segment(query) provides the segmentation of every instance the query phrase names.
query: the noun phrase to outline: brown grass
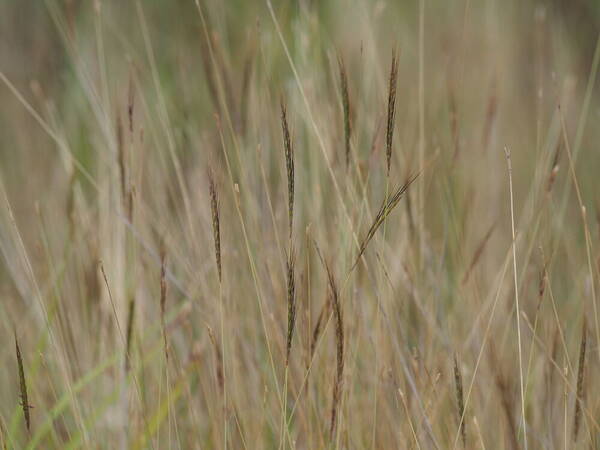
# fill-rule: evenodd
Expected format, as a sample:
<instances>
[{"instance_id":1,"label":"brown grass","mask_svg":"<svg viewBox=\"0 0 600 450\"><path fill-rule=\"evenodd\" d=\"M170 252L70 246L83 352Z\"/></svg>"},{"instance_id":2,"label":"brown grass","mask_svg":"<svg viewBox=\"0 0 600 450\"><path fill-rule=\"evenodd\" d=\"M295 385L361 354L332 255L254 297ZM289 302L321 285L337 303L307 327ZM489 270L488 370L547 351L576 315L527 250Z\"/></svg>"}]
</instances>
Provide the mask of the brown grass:
<instances>
[{"instance_id":1,"label":"brown grass","mask_svg":"<svg viewBox=\"0 0 600 450\"><path fill-rule=\"evenodd\" d=\"M209 168L208 173L210 202L211 208L212 226L215 258L219 281L221 284L222 280L221 251L220 222L219 201L217 188L212 169Z\"/></svg>"},{"instance_id":2,"label":"brown grass","mask_svg":"<svg viewBox=\"0 0 600 450\"><path fill-rule=\"evenodd\" d=\"M15 350L4 354L8 369L0 372L0 440L10 448L146 448L413 449L592 447L597 443L600 384L593 378L600 342L597 291L600 271L600 209L595 170L600 164L600 128L593 125L600 107L598 26L586 32L576 18L600 17L589 1L494 0L453 4L443 0L379 1L224 2L217 0L130 2L46 1L40 10L27 1L0 2L0 121L0 250L1 338L11 343L15 326L20 370L10 364ZM502 148L512 148L512 167L507 184ZM578 320L583 312L587 323L584 333Z\"/></svg>"},{"instance_id":3,"label":"brown grass","mask_svg":"<svg viewBox=\"0 0 600 450\"><path fill-rule=\"evenodd\" d=\"M166 323L166 310L167 292L166 269L166 251L163 243L161 243L160 256L160 316L163 339L163 341L165 358L167 361L169 356L168 345Z\"/></svg>"},{"instance_id":4,"label":"brown grass","mask_svg":"<svg viewBox=\"0 0 600 450\"><path fill-rule=\"evenodd\" d=\"M287 299L288 311L287 328L286 351L285 363L286 367L289 365L290 352L291 352L295 325L296 321L296 309L297 311L296 300L295 273L295 252L292 250L289 255L286 263L287 267Z\"/></svg>"},{"instance_id":5,"label":"brown grass","mask_svg":"<svg viewBox=\"0 0 600 450\"><path fill-rule=\"evenodd\" d=\"M344 130L344 139L345 159L346 169L350 164L351 147L350 149L352 127L351 126L351 110L347 74L343 58L340 56L338 59L339 72L343 114Z\"/></svg>"},{"instance_id":6,"label":"brown grass","mask_svg":"<svg viewBox=\"0 0 600 450\"><path fill-rule=\"evenodd\" d=\"M285 159L287 179L288 197L288 208L289 230L289 236L291 240L293 227L294 207L294 151L293 144L291 139L287 117L287 109L282 98L280 103L281 117L281 122L283 137Z\"/></svg>"},{"instance_id":7,"label":"brown grass","mask_svg":"<svg viewBox=\"0 0 600 450\"><path fill-rule=\"evenodd\" d=\"M462 376L460 371L456 354L454 356L454 377L456 396L457 410L458 416L459 430L461 434L462 439L464 448L467 448L467 440L466 421L464 403L463 391Z\"/></svg>"},{"instance_id":8,"label":"brown grass","mask_svg":"<svg viewBox=\"0 0 600 450\"><path fill-rule=\"evenodd\" d=\"M129 301L128 313L127 317L126 340L125 363L126 371L129 371L131 359L131 348L133 335L134 331L136 299L135 296L132 296Z\"/></svg>"},{"instance_id":9,"label":"brown grass","mask_svg":"<svg viewBox=\"0 0 600 450\"><path fill-rule=\"evenodd\" d=\"M214 333L211 327L207 325L208 334L214 350L215 360L215 373L217 384L222 395L224 389L224 378L222 358L222 354L220 346L216 340Z\"/></svg>"},{"instance_id":10,"label":"brown grass","mask_svg":"<svg viewBox=\"0 0 600 450\"><path fill-rule=\"evenodd\" d=\"M585 377L585 363L587 339L587 325L585 319L583 322L578 364L576 397L573 418L573 442L576 444L580 427L582 405L584 397Z\"/></svg>"},{"instance_id":11,"label":"brown grass","mask_svg":"<svg viewBox=\"0 0 600 450\"><path fill-rule=\"evenodd\" d=\"M395 124L396 92L397 77L398 73L397 62L397 51L393 49L389 79L388 99L387 116L386 143L386 159L387 175L389 176L391 165L394 132Z\"/></svg>"},{"instance_id":12,"label":"brown grass","mask_svg":"<svg viewBox=\"0 0 600 450\"><path fill-rule=\"evenodd\" d=\"M374 220L362 241L361 241L358 254L352 267L353 270L360 260L366 249L369 243L381 225L384 223L388 216L398 204L404 194L413 182L419 177L420 172L415 175L411 176L405 183L394 190L389 195L383 202L376 215Z\"/></svg>"},{"instance_id":13,"label":"brown grass","mask_svg":"<svg viewBox=\"0 0 600 450\"><path fill-rule=\"evenodd\" d=\"M31 424L30 409L31 407L28 400L28 394L23 361L19 345L17 336L15 330L14 335L17 362L18 368L19 388L21 401L21 405L28 433L31 429Z\"/></svg>"},{"instance_id":14,"label":"brown grass","mask_svg":"<svg viewBox=\"0 0 600 450\"><path fill-rule=\"evenodd\" d=\"M336 370L333 387L330 428L329 432L331 441L333 441L336 428L337 420L342 393L344 362L344 327L338 288L334 277L329 265L325 262L329 288L330 302L332 306L335 324L336 358Z\"/></svg>"}]
</instances>

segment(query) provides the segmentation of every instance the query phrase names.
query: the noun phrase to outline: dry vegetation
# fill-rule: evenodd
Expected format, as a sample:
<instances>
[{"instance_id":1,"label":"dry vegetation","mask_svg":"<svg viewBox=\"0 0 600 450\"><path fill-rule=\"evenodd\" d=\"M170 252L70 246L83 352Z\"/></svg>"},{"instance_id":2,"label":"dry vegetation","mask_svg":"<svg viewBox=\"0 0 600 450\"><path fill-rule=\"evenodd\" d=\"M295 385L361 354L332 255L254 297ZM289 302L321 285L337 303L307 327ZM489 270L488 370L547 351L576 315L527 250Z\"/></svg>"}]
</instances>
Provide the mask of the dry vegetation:
<instances>
[{"instance_id":1,"label":"dry vegetation","mask_svg":"<svg viewBox=\"0 0 600 450\"><path fill-rule=\"evenodd\" d=\"M600 443L600 341L598 285L600 274L599 118L600 10L593 1L446 0L292 2L195 0L161 1L5 0L0 3L0 331L0 445L7 449L138 448L356 449L597 448Z\"/></svg>"}]
</instances>

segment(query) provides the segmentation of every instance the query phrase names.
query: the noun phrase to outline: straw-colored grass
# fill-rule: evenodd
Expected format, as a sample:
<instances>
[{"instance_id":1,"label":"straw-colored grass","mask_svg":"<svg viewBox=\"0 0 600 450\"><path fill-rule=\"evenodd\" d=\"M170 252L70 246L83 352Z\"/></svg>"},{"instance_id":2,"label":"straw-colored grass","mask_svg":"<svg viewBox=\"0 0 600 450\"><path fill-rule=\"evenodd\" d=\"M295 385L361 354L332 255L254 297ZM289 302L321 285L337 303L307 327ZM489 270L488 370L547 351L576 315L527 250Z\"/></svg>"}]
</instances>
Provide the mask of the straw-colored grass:
<instances>
[{"instance_id":1,"label":"straw-colored grass","mask_svg":"<svg viewBox=\"0 0 600 450\"><path fill-rule=\"evenodd\" d=\"M600 352L598 285L600 274L599 114L600 10L594 1L462 0L369 1L115 0L3 0L0 7L0 337L6 343L0 359L0 448L15 449L411 449L596 448L600 443L600 383L596 381Z\"/></svg>"}]
</instances>

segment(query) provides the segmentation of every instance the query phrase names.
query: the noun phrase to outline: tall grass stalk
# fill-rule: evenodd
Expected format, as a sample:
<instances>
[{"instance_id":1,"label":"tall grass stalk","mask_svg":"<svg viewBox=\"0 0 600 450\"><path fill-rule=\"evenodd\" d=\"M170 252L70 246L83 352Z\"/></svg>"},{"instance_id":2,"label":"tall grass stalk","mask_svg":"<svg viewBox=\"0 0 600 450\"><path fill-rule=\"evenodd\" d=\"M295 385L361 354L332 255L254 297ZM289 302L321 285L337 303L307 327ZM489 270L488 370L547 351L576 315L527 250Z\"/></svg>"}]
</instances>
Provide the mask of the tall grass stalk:
<instances>
[{"instance_id":1,"label":"tall grass stalk","mask_svg":"<svg viewBox=\"0 0 600 450\"><path fill-rule=\"evenodd\" d=\"M519 376L521 403L522 426L524 445L525 450L527 450L527 434L525 408L525 402L524 383L522 357L521 333L520 324L520 320L521 312L519 302L519 287L517 279L516 246L516 239L514 213L513 187L512 174L512 167L510 150L506 147L504 149L507 162L509 184L510 206L511 221L512 241L513 268L515 301L515 309L517 329L518 352L519 362Z\"/></svg>"}]
</instances>

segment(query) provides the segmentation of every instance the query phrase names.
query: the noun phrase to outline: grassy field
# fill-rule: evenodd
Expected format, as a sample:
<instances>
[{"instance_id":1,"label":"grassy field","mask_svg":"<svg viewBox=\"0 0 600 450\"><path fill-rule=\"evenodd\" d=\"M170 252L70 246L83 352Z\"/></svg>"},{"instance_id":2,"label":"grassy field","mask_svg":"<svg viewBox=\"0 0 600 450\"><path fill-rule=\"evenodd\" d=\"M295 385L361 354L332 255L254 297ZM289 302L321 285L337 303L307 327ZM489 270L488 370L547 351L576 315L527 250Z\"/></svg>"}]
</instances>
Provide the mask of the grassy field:
<instances>
[{"instance_id":1,"label":"grassy field","mask_svg":"<svg viewBox=\"0 0 600 450\"><path fill-rule=\"evenodd\" d=\"M0 254L0 446L9 449L242 449L393 449L517 449L600 448L600 304L600 151L600 85L600 7L596 1L448 0L377 1L115 0L3 0L0 4Z\"/></svg>"}]
</instances>

